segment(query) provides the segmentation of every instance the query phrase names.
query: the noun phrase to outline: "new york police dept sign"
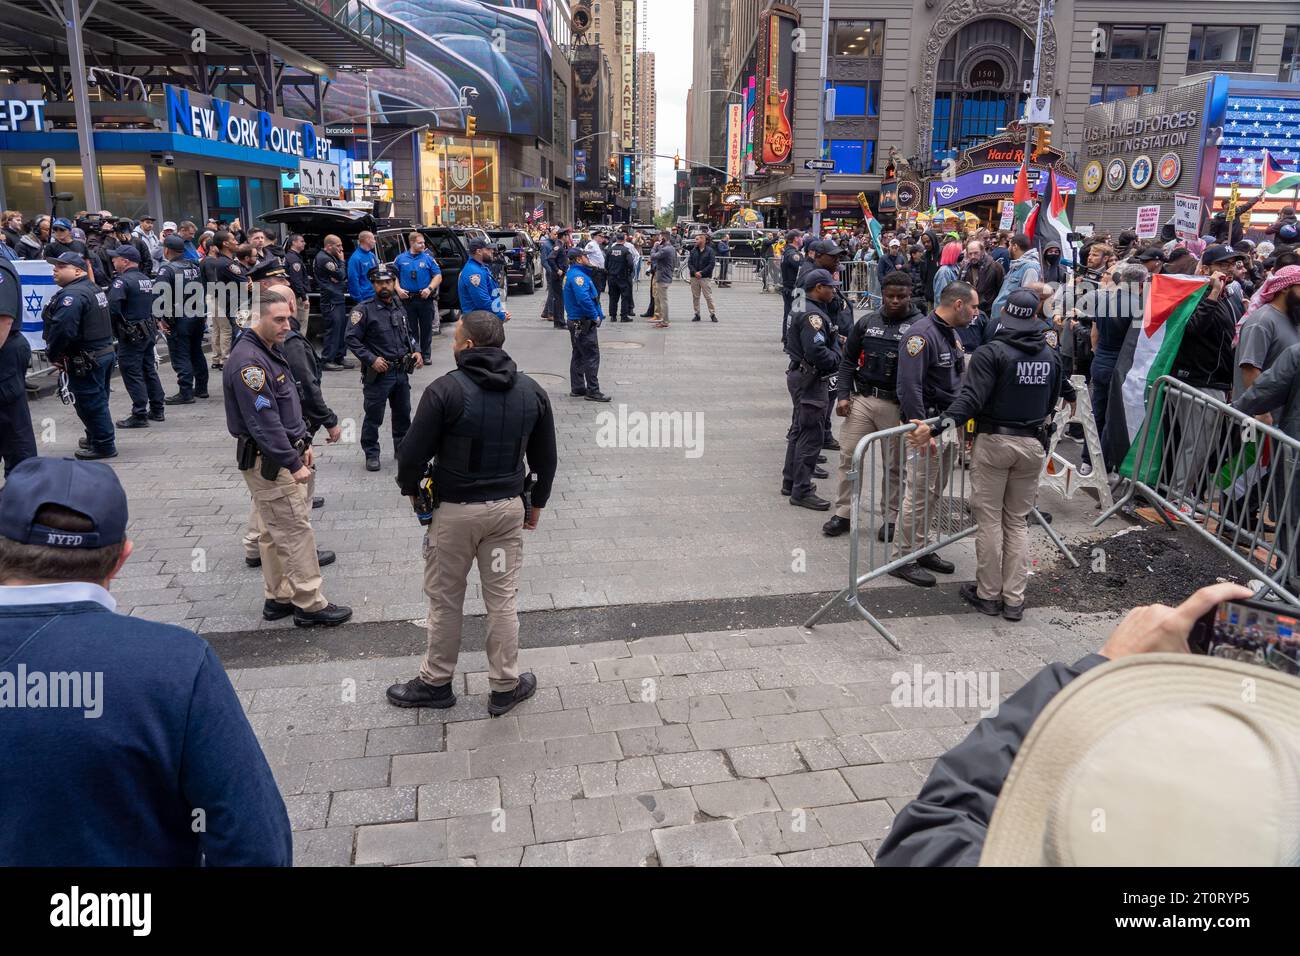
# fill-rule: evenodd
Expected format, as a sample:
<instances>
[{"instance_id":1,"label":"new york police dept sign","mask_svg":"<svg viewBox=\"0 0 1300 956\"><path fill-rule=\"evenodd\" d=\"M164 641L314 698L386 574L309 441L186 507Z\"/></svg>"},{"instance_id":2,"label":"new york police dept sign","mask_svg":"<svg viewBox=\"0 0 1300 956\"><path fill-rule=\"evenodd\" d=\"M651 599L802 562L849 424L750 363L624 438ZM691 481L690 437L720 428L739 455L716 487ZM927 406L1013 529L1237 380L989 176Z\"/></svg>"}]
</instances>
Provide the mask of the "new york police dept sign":
<instances>
[{"instance_id":1,"label":"new york police dept sign","mask_svg":"<svg viewBox=\"0 0 1300 956\"><path fill-rule=\"evenodd\" d=\"M331 146L330 139L318 136L312 123L290 119L168 85L165 89L168 131L210 141L269 151L298 158L328 160Z\"/></svg>"}]
</instances>

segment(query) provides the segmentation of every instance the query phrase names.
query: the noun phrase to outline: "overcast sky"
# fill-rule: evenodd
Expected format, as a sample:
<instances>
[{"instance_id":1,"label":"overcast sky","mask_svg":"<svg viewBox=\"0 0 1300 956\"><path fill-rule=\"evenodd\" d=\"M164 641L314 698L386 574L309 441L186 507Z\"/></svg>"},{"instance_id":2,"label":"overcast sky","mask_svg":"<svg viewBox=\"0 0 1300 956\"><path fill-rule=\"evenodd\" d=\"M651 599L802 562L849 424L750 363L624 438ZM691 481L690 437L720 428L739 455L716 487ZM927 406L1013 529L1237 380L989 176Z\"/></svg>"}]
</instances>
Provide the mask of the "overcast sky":
<instances>
[{"instance_id":1,"label":"overcast sky","mask_svg":"<svg viewBox=\"0 0 1300 956\"><path fill-rule=\"evenodd\" d=\"M647 6L647 49L655 54L656 65L657 117L657 153L670 156L679 150L685 156L686 138L686 107L687 93L691 85L694 5L692 0L642 0ZM672 202L674 177L672 160L659 159L656 166L657 197L660 205Z\"/></svg>"}]
</instances>

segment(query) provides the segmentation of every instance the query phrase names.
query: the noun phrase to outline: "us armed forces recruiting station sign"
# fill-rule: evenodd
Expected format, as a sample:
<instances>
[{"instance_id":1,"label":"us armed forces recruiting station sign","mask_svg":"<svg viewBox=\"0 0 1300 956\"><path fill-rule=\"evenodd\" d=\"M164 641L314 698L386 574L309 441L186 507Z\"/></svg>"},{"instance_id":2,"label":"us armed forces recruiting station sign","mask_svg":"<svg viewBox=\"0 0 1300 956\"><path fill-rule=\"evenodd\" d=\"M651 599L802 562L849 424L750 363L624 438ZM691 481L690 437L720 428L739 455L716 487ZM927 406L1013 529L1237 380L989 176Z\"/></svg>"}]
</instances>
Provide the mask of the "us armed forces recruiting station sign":
<instances>
[{"instance_id":1,"label":"us armed forces recruiting station sign","mask_svg":"<svg viewBox=\"0 0 1300 956\"><path fill-rule=\"evenodd\" d=\"M1085 112L1081 162L1081 179L1074 220L1082 223L1093 222L1099 230L1115 232L1133 228L1136 207L1160 206L1159 221L1163 223L1173 215L1177 193L1197 194L1201 169L1209 81L1204 81L1161 92L1093 105Z\"/></svg>"}]
</instances>

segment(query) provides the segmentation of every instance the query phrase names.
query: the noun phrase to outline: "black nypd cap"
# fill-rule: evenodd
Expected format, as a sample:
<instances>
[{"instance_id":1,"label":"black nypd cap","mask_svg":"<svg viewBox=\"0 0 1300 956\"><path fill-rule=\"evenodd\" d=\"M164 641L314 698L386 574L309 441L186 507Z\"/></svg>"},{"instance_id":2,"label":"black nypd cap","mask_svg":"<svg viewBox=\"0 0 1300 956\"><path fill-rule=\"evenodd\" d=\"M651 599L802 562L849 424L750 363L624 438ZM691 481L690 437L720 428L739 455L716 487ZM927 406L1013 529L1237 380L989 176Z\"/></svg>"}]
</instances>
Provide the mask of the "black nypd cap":
<instances>
[{"instance_id":1,"label":"black nypd cap","mask_svg":"<svg viewBox=\"0 0 1300 956\"><path fill-rule=\"evenodd\" d=\"M825 285L837 287L840 285L840 281L827 270L823 269L813 269L806 274L802 283L802 288L806 290L811 290L819 285Z\"/></svg>"},{"instance_id":2,"label":"black nypd cap","mask_svg":"<svg viewBox=\"0 0 1300 956\"><path fill-rule=\"evenodd\" d=\"M173 234L163 238L163 245L165 249L169 249L178 252L185 252L185 241L179 234Z\"/></svg>"},{"instance_id":3,"label":"black nypd cap","mask_svg":"<svg viewBox=\"0 0 1300 956\"><path fill-rule=\"evenodd\" d=\"M842 256L847 252L833 240L829 239L825 239L810 244L806 249L814 255Z\"/></svg>"},{"instance_id":4,"label":"black nypd cap","mask_svg":"<svg viewBox=\"0 0 1300 956\"><path fill-rule=\"evenodd\" d=\"M111 257L125 259L138 265L140 261L139 251L129 244L124 243L117 246L111 250Z\"/></svg>"},{"instance_id":5,"label":"black nypd cap","mask_svg":"<svg viewBox=\"0 0 1300 956\"><path fill-rule=\"evenodd\" d=\"M369 281L373 283L379 281L396 281L397 275L386 266L382 264L371 269L367 274Z\"/></svg>"},{"instance_id":6,"label":"black nypd cap","mask_svg":"<svg viewBox=\"0 0 1300 956\"><path fill-rule=\"evenodd\" d=\"M22 544L71 549L95 549L117 544L125 540L128 515L126 494L113 469L102 463L43 457L26 459L13 468L0 492L0 537ZM92 530L80 532L61 531L38 524L36 514L45 505L58 505L82 515L92 522Z\"/></svg>"},{"instance_id":7,"label":"black nypd cap","mask_svg":"<svg viewBox=\"0 0 1300 956\"><path fill-rule=\"evenodd\" d=\"M1158 246L1149 246L1139 251L1135 257L1139 262L1159 261L1163 263L1167 261L1166 257Z\"/></svg>"},{"instance_id":8,"label":"black nypd cap","mask_svg":"<svg viewBox=\"0 0 1300 956\"><path fill-rule=\"evenodd\" d=\"M1004 327L1015 329L1030 329L1038 327L1037 316L1039 305L1039 298L1036 292L1025 289L1021 289L1012 293L1004 305L999 319Z\"/></svg>"},{"instance_id":9,"label":"black nypd cap","mask_svg":"<svg viewBox=\"0 0 1300 956\"><path fill-rule=\"evenodd\" d=\"M470 254L486 248L490 248L490 244L488 241L481 238L476 238L469 241L468 248Z\"/></svg>"},{"instance_id":10,"label":"black nypd cap","mask_svg":"<svg viewBox=\"0 0 1300 956\"><path fill-rule=\"evenodd\" d=\"M67 251L53 257L47 257L46 261L53 265L57 265L61 264L75 266L84 270L88 270L88 266L84 256L79 253L71 251Z\"/></svg>"}]
</instances>

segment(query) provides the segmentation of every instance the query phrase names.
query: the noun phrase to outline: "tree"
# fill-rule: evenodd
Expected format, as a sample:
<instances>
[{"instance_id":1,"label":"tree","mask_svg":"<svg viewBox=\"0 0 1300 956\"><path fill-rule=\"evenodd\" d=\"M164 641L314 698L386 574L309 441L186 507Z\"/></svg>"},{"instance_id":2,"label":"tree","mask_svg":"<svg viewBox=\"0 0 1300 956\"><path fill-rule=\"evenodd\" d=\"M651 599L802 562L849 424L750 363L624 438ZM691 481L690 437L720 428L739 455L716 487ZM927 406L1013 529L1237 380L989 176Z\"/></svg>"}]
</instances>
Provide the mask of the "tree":
<instances>
[{"instance_id":1,"label":"tree","mask_svg":"<svg viewBox=\"0 0 1300 956\"><path fill-rule=\"evenodd\" d=\"M657 227L661 229L667 229L672 227L675 223L675 218L673 210L671 206L665 205L654 218L654 222Z\"/></svg>"}]
</instances>

